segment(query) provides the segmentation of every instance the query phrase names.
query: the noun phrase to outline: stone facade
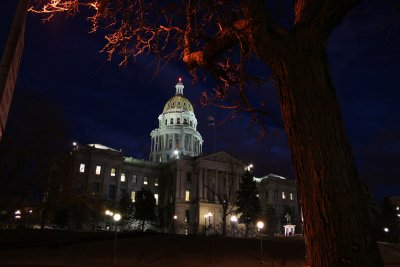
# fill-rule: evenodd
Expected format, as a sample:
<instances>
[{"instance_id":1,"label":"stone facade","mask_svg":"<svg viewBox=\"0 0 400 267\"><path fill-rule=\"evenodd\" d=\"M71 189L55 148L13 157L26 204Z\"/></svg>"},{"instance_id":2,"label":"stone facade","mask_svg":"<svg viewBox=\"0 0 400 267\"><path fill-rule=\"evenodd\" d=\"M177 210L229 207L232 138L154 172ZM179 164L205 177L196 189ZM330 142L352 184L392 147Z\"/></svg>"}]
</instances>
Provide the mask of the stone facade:
<instances>
[{"instance_id":1,"label":"stone facade","mask_svg":"<svg viewBox=\"0 0 400 267\"><path fill-rule=\"evenodd\" d=\"M71 179L76 196L82 194L99 200L98 212L114 207L123 195L129 195L133 199L136 192L143 188L153 191L158 205L159 219L164 232L172 231L183 234L190 234L203 233L205 226L211 224L211 228L217 232L221 231L222 223L222 215L221 200L233 203L235 196L244 167L242 163L225 152L220 152L206 156L192 157L183 157L179 159L175 159L163 164L146 161L123 156L122 152L97 144L77 145L72 153L73 170ZM212 213L212 216L204 222L204 215ZM227 221L231 220L228 215Z\"/></svg>"}]
</instances>

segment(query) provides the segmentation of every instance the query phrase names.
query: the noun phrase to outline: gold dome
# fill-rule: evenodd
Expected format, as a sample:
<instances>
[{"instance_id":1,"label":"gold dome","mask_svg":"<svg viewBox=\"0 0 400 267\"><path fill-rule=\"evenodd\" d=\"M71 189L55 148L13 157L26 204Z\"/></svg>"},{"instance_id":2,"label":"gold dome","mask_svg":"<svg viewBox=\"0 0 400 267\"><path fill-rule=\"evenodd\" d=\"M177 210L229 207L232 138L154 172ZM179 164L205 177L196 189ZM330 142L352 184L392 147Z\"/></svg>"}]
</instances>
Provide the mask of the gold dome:
<instances>
[{"instance_id":1,"label":"gold dome","mask_svg":"<svg viewBox=\"0 0 400 267\"><path fill-rule=\"evenodd\" d=\"M179 94L170 98L165 105L163 111L164 113L170 111L168 110L183 109L181 110L186 111L195 112L191 103L187 98L182 95L179 95Z\"/></svg>"}]
</instances>

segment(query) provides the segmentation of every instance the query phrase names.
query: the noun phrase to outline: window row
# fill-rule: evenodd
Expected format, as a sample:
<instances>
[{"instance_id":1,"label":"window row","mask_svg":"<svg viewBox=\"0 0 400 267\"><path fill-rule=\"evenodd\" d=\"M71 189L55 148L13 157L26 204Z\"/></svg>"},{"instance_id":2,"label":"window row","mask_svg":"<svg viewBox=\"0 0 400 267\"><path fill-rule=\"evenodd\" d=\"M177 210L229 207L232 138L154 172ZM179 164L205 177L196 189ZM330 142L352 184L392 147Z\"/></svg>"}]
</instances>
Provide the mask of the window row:
<instances>
[{"instance_id":1,"label":"window row","mask_svg":"<svg viewBox=\"0 0 400 267\"><path fill-rule=\"evenodd\" d=\"M281 198L283 199L287 199L287 195L283 190L281 193ZM273 199L277 199L277 191L273 190L272 193L273 191ZM290 200L294 200L293 197L293 193L289 193L289 198ZM269 195L268 192L269 191L266 191L265 193L266 195L267 200Z\"/></svg>"},{"instance_id":2,"label":"window row","mask_svg":"<svg viewBox=\"0 0 400 267\"><path fill-rule=\"evenodd\" d=\"M121 172L120 175L120 181L122 182L126 182L127 178L127 176L126 172ZM102 166L97 165L95 169L95 174L97 175L101 175L102 170ZM149 177L145 176L144 175L143 181L143 185L148 185L150 184L150 180ZM79 172L81 173L85 173L85 167L86 167L84 163L81 163L79 167ZM110 176L112 177L116 177L116 172L117 174L116 168L111 168L110 171ZM133 174L132 177L132 182L133 184L137 184L138 182L138 178L136 174ZM159 185L159 181L158 178L154 178L154 186L158 187L157 186Z\"/></svg>"},{"instance_id":3,"label":"window row","mask_svg":"<svg viewBox=\"0 0 400 267\"><path fill-rule=\"evenodd\" d=\"M189 126L193 127L193 122L191 121L190 120L188 124L188 121L185 117L183 120L183 125L191 125ZM170 121L169 125L173 125L175 121L174 118L170 118L169 123ZM177 118L176 120L176 124L179 125L181 124L181 118ZM168 119L165 119L165 125L168 125Z\"/></svg>"}]
</instances>

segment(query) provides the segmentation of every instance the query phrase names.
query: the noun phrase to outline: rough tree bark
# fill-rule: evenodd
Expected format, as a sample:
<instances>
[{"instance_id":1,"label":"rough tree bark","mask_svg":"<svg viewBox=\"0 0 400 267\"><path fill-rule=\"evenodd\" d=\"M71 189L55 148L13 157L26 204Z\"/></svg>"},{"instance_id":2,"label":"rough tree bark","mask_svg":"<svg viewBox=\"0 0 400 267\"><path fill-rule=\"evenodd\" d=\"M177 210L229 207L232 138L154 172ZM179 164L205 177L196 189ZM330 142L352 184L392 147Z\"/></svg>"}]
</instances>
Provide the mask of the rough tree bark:
<instances>
[{"instance_id":1,"label":"rough tree bark","mask_svg":"<svg viewBox=\"0 0 400 267\"><path fill-rule=\"evenodd\" d=\"M336 96L329 72L326 51L326 40L314 39L309 35L303 34L292 34L280 44L281 53L274 57L268 57L269 65L271 66L278 93L284 125L288 138L288 142L292 152L292 159L298 181L301 204L304 216L307 250L307 257L310 265L320 267L349 266L372 267L383 266L381 257L376 243L369 228L369 221L366 204L362 200L362 190L357 176L355 164Z\"/></svg>"}]
</instances>

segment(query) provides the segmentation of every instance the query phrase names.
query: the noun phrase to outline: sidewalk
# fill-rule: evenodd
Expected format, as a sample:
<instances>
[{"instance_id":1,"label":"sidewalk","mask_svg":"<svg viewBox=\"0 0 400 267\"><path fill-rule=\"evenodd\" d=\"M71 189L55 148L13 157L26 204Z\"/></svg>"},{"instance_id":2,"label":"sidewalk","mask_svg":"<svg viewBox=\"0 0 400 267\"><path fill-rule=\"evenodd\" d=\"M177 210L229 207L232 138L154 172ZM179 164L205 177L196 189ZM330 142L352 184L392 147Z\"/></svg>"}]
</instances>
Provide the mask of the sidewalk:
<instances>
[{"instance_id":1,"label":"sidewalk","mask_svg":"<svg viewBox=\"0 0 400 267\"><path fill-rule=\"evenodd\" d=\"M380 249L384 262L385 266L396 267L400 267L400 244L388 243L382 242L378 242L378 245Z\"/></svg>"}]
</instances>

